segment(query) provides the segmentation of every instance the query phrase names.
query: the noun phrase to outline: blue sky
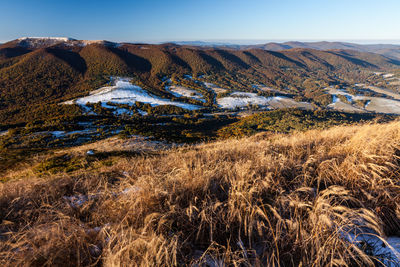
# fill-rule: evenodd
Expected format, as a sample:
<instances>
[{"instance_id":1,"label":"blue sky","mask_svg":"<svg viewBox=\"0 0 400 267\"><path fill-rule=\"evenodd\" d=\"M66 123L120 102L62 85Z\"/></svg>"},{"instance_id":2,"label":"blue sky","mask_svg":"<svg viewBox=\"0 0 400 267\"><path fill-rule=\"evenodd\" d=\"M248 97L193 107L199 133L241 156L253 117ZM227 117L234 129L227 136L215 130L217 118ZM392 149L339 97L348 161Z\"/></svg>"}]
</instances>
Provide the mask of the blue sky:
<instances>
[{"instance_id":1,"label":"blue sky","mask_svg":"<svg viewBox=\"0 0 400 267\"><path fill-rule=\"evenodd\" d=\"M104 39L114 41L136 41L151 42L191 40L251 40L255 42L265 40L355 40L362 42L369 40L379 40L383 42L393 42L400 39L400 0L245 0L204 0L200 1L184 0L144 0L140 1L132 0L28 0L1 0L0 29L0 42L24 36L65 36L80 39Z\"/></svg>"}]
</instances>

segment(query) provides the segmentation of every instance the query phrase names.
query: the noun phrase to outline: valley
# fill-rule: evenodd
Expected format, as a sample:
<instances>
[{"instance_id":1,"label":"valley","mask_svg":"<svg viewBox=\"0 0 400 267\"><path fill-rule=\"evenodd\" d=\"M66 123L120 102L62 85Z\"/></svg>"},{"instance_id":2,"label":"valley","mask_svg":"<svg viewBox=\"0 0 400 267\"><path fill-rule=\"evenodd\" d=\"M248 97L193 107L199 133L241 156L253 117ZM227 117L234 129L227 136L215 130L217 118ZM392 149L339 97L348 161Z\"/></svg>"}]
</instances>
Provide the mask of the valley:
<instances>
[{"instance_id":1,"label":"valley","mask_svg":"<svg viewBox=\"0 0 400 267\"><path fill-rule=\"evenodd\" d=\"M251 48L238 50L214 47L199 47L171 44L152 45L78 40L71 38L31 38L25 37L0 45L0 142L1 146L0 157L3 172L37 153L46 153L51 150L80 145L117 136L124 138L135 135L145 136L155 141L169 142L173 144L206 142L228 137L227 132L238 135L228 127L241 123L248 116L257 118L257 113L266 113L266 117L276 117L275 110L283 110L290 118L293 109L306 111L317 119L319 111L343 113L343 119L357 114L351 121L365 122L372 119L387 121L400 113L400 97L397 83L400 79L399 64L386 57L366 52L353 53L336 50L291 49L276 52ZM291 128L288 121L288 129L309 129L309 122ZM336 125L340 120L325 118L324 125ZM276 126L284 132L286 127Z\"/></svg>"}]
</instances>

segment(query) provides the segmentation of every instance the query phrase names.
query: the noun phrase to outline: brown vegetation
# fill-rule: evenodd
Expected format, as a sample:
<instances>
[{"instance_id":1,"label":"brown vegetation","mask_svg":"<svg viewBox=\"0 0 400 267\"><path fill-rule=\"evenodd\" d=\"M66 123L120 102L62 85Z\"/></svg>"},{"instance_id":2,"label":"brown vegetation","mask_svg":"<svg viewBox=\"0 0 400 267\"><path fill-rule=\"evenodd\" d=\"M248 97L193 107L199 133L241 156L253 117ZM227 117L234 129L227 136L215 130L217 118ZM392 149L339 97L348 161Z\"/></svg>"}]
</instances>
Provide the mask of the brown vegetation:
<instances>
[{"instance_id":1,"label":"brown vegetation","mask_svg":"<svg viewBox=\"0 0 400 267\"><path fill-rule=\"evenodd\" d=\"M45 176L32 173L31 177L2 184L0 190L0 265L5 266L77 266L81 265L136 266L228 265L237 266L377 266L382 260L379 255L369 255L366 248L348 242L343 236L343 231L359 227L369 228L382 237L399 235L399 174L400 122L393 122L389 124L339 127L326 130L314 130L303 133L283 134L259 134L249 138L178 148L155 155L146 155L121 158L94 170L81 169L68 174L60 173Z\"/></svg>"}]
</instances>

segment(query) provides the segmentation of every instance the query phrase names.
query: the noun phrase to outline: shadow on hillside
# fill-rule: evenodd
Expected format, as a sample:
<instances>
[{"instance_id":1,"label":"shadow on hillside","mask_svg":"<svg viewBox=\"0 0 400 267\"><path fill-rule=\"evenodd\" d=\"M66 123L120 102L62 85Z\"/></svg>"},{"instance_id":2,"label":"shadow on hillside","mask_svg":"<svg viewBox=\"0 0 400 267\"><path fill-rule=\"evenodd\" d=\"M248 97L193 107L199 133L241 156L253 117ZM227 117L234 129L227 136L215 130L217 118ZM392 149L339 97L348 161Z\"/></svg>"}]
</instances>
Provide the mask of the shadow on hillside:
<instances>
[{"instance_id":1,"label":"shadow on hillside","mask_svg":"<svg viewBox=\"0 0 400 267\"><path fill-rule=\"evenodd\" d=\"M62 60L68 64L73 68L83 74L86 72L87 68L86 62L85 61L78 53L62 49L59 49L47 48L46 51L51 54Z\"/></svg>"},{"instance_id":2,"label":"shadow on hillside","mask_svg":"<svg viewBox=\"0 0 400 267\"><path fill-rule=\"evenodd\" d=\"M228 63L230 63L237 66L247 69L251 67L242 60L240 58L233 54L228 52L229 51L219 50L215 50L216 53L220 56L227 61L228 65L231 65Z\"/></svg>"},{"instance_id":3,"label":"shadow on hillside","mask_svg":"<svg viewBox=\"0 0 400 267\"><path fill-rule=\"evenodd\" d=\"M129 51L119 49L117 48L109 48L111 52L115 53L115 54L123 60L133 71L142 72L150 72L152 67L151 63L147 60L141 57L128 52Z\"/></svg>"}]
</instances>

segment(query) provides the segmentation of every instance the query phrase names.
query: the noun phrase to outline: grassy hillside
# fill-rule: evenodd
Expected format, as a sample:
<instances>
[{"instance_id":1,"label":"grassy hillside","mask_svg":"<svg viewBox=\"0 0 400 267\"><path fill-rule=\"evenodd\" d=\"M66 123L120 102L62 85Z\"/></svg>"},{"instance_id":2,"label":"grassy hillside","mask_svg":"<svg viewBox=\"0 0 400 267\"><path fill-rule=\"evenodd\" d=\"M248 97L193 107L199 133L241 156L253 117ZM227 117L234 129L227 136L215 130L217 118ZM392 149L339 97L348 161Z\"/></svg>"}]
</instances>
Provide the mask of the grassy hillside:
<instances>
[{"instance_id":1,"label":"grassy hillside","mask_svg":"<svg viewBox=\"0 0 400 267\"><path fill-rule=\"evenodd\" d=\"M122 153L121 147L110 144L107 151L99 144L96 155L86 155L88 146L51 155L25 170L10 175L11 181L1 184L0 191L1 236L0 249L0 263L4 266L28 265L33 266L77 265L122 266L181 266L195 264L246 266L367 266L400 262L388 254L374 253L373 244L367 241L355 243L349 241L347 234L367 231L383 238L400 235L399 198L399 156L400 122L393 122L388 124L340 127L292 134L261 134L247 138L179 148L156 153L137 148ZM69 164L78 168L67 174L64 167Z\"/></svg>"}]
</instances>

